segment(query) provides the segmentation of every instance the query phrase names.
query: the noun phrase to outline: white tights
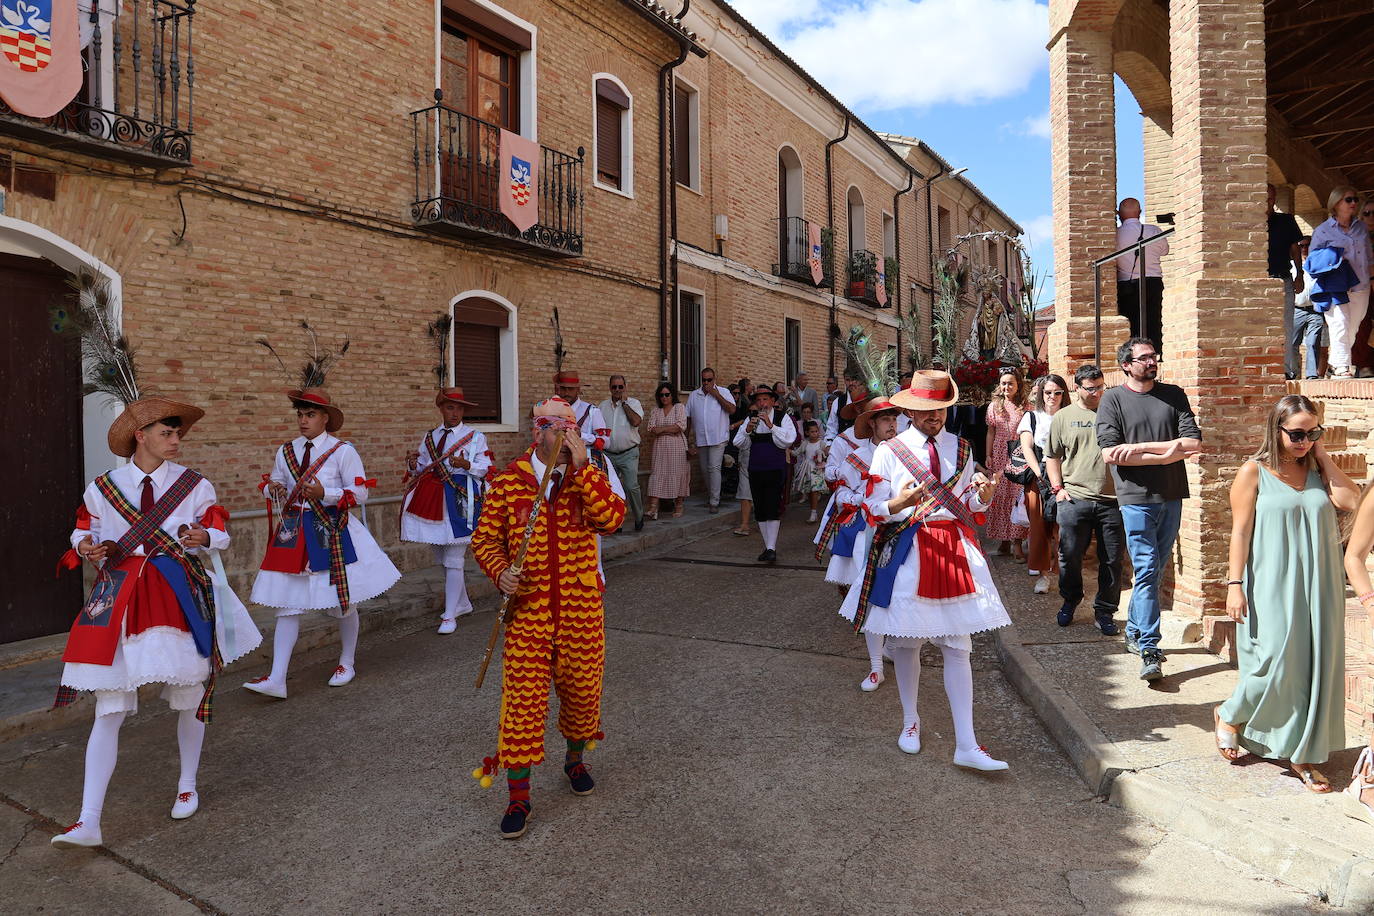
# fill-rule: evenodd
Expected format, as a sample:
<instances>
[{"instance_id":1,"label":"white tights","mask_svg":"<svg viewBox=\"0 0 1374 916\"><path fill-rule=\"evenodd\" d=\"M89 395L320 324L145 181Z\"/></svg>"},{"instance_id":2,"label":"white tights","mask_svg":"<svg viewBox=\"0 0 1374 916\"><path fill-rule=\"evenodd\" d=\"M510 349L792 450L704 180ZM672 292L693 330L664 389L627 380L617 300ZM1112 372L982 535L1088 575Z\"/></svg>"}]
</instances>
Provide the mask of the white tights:
<instances>
[{"instance_id":1,"label":"white tights","mask_svg":"<svg viewBox=\"0 0 1374 916\"><path fill-rule=\"evenodd\" d=\"M759 521L758 525L760 533L766 549L775 550L781 521L775 520L773 521Z\"/></svg>"},{"instance_id":2,"label":"white tights","mask_svg":"<svg viewBox=\"0 0 1374 916\"><path fill-rule=\"evenodd\" d=\"M865 633L865 639L872 671L881 674L883 669L884 635L872 633Z\"/></svg>"},{"instance_id":3,"label":"white tights","mask_svg":"<svg viewBox=\"0 0 1374 916\"><path fill-rule=\"evenodd\" d=\"M301 614L276 617L272 669L268 679L275 684L285 684L287 672L294 647L299 635ZM350 668L354 667L360 624L359 614L355 610L338 620L341 649L338 665Z\"/></svg>"},{"instance_id":4,"label":"white tights","mask_svg":"<svg viewBox=\"0 0 1374 916\"><path fill-rule=\"evenodd\" d=\"M86 750L82 808L79 820L90 827L99 828L106 794L117 761L119 732L128 713L118 712L95 717ZM196 718L196 709L179 710L177 729L180 760L180 773L177 794L196 791L196 780L205 732L205 724Z\"/></svg>"},{"instance_id":5,"label":"white tights","mask_svg":"<svg viewBox=\"0 0 1374 916\"><path fill-rule=\"evenodd\" d=\"M970 751L978 747L973 724L973 689L970 652L941 645L944 664L944 684L954 725L957 751ZM919 721L918 706L918 691L921 668L920 655L922 642L911 644L889 646L888 650L893 659L904 716L904 725L909 726Z\"/></svg>"}]
</instances>

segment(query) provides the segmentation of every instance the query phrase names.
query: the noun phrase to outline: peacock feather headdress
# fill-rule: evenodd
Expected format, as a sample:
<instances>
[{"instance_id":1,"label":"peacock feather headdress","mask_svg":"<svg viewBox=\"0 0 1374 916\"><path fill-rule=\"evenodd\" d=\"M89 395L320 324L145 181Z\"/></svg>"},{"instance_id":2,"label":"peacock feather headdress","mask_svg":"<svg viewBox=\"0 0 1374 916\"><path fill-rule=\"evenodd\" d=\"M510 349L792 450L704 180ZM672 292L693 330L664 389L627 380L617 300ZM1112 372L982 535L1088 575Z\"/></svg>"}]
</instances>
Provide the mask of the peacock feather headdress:
<instances>
[{"instance_id":1,"label":"peacock feather headdress","mask_svg":"<svg viewBox=\"0 0 1374 916\"><path fill-rule=\"evenodd\" d=\"M437 350L437 361L431 370L436 379L436 388L443 389L449 384L449 344L453 321L452 317L447 311L439 314L426 325L426 336L433 343Z\"/></svg>"},{"instance_id":2,"label":"peacock feather headdress","mask_svg":"<svg viewBox=\"0 0 1374 916\"><path fill-rule=\"evenodd\" d=\"M83 394L104 394L125 408L142 397L137 375L134 347L123 333L118 331L114 315L111 287L108 280L84 269L67 279L75 294L75 303L60 304L50 308L51 328L56 333L80 338L83 360Z\"/></svg>"},{"instance_id":3,"label":"peacock feather headdress","mask_svg":"<svg viewBox=\"0 0 1374 916\"><path fill-rule=\"evenodd\" d=\"M897 369L897 354L895 350L887 349L874 354L868 332L860 326L854 325L844 341L846 356L846 372L864 382L872 396L889 396L901 387Z\"/></svg>"},{"instance_id":4,"label":"peacock feather headdress","mask_svg":"<svg viewBox=\"0 0 1374 916\"><path fill-rule=\"evenodd\" d=\"M292 372L271 342L264 336L257 337L256 343L268 350L276 361L289 383L302 389L322 388L326 385L327 374L343 360L349 350L350 342L346 336L337 347L321 349L317 332L304 318L298 325L306 332L308 345L305 355L305 361L296 372Z\"/></svg>"}]
</instances>

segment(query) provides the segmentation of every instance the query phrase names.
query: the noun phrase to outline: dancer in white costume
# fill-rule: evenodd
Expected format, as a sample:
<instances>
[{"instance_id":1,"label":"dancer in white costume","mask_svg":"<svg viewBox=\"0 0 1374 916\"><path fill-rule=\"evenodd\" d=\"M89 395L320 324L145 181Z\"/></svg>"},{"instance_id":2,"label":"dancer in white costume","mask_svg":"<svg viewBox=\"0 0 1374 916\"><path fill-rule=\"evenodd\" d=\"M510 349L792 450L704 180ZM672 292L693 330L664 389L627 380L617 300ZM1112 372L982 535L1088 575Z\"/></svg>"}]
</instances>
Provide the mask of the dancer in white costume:
<instances>
[{"instance_id":1,"label":"dancer in white costume","mask_svg":"<svg viewBox=\"0 0 1374 916\"><path fill-rule=\"evenodd\" d=\"M969 443L943 430L946 408L958 400L957 386L947 373L927 369L914 374L910 386L891 397L893 404L911 412L912 428L875 448L871 471L876 483L866 503L869 512L887 523L875 533L862 574L851 587L840 612L862 632L883 634L893 659L905 718L898 742L903 751L914 754L920 750L920 719L917 706L921 646L928 641L939 646L944 656L944 681L956 733L955 764L982 770L1007 770L1007 764L991 757L975 738L973 718L971 635L1010 624L976 537L976 514L985 511L997 483L976 470Z\"/></svg>"},{"instance_id":2,"label":"dancer in white costume","mask_svg":"<svg viewBox=\"0 0 1374 916\"><path fill-rule=\"evenodd\" d=\"M859 441L854 448L848 449L834 480L834 491L815 539L818 562L828 547L831 552L825 579L846 589L862 575L865 558L877 521L870 516L864 503L876 483L869 471L875 447L896 435L896 422L901 411L884 396L865 401L851 431ZM871 669L861 682L861 691L875 691L885 680L883 667L884 637L879 632L865 632L865 638ZM836 448L847 435L842 434L832 447Z\"/></svg>"},{"instance_id":3,"label":"dancer in white costume","mask_svg":"<svg viewBox=\"0 0 1374 916\"><path fill-rule=\"evenodd\" d=\"M338 619L341 648L339 661L329 680L329 686L343 686L353 681L359 626L358 603L382 594L399 580L400 573L351 509L364 503L374 481L367 479L361 458L353 445L331 435L343 426L344 415L323 387L330 354L310 359L299 387L285 392L295 410L300 435L277 450L272 471L262 485L279 511L269 513L270 540L250 597L256 603L277 609L271 673L243 685L253 692L282 700L287 697L286 678L302 615L308 610L319 610Z\"/></svg>"},{"instance_id":4,"label":"dancer in white costume","mask_svg":"<svg viewBox=\"0 0 1374 916\"><path fill-rule=\"evenodd\" d=\"M442 416L442 424L426 433L408 471L405 496L400 521L400 540L433 545L435 558L445 569L445 603L438 631L442 636L455 631L457 618L472 612L473 606L467 592L464 568L468 546L477 525L485 489L485 480L494 459L483 434L463 422L466 408L477 405L465 399L462 387L445 387L436 394L435 403Z\"/></svg>"}]
</instances>

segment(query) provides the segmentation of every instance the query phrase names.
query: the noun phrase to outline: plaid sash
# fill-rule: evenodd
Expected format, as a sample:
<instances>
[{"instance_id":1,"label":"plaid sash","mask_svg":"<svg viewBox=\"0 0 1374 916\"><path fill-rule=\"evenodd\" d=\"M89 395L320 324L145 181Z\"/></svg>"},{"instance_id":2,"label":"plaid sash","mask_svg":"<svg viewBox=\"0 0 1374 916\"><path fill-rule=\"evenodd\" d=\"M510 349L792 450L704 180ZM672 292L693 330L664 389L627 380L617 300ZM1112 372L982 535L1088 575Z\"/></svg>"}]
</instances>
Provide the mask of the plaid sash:
<instances>
[{"instance_id":1,"label":"plaid sash","mask_svg":"<svg viewBox=\"0 0 1374 916\"><path fill-rule=\"evenodd\" d=\"M447 466L447 461L470 442L475 434L475 430L470 430L468 434L450 448L441 457L433 437L433 431L426 433L425 446L432 462L425 471L435 474L445 483L456 488L458 484L454 479L451 469ZM407 484L406 491L407 495L417 485L421 475L418 475Z\"/></svg>"},{"instance_id":2,"label":"plaid sash","mask_svg":"<svg viewBox=\"0 0 1374 916\"><path fill-rule=\"evenodd\" d=\"M828 514L816 546L815 555L817 562L821 562L824 554L839 528L853 519L855 511L844 512L839 503L833 503ZM851 452L845 456L845 461L859 472L861 485L868 480L870 465ZM844 484L838 481L836 489ZM847 505L844 509L853 509Z\"/></svg>"},{"instance_id":3,"label":"plaid sash","mask_svg":"<svg viewBox=\"0 0 1374 916\"><path fill-rule=\"evenodd\" d=\"M327 533L330 558L329 583L335 586L341 612L346 613L349 607L349 592L343 542L341 536L351 517L349 506L345 504L346 494L337 508L337 516L331 519L320 499L310 498L307 502L315 517L316 522L324 527ZM315 460L304 474L290 442L283 444L282 451L288 470L296 482L286 504L289 507L302 498L306 480L314 478L327 459L344 444L341 440Z\"/></svg>"},{"instance_id":4,"label":"plaid sash","mask_svg":"<svg viewBox=\"0 0 1374 916\"><path fill-rule=\"evenodd\" d=\"M894 437L887 443L897 457L919 482L928 486L926 497L917 505L907 520L880 525L869 546L854 622L855 633L861 631L869 612L869 600L876 576L885 559L891 562L900 547L908 551L916 529L932 514L940 508L947 508L961 521L973 522L972 514L952 491L971 456L971 446L960 436L954 473L942 484L931 471L922 466L908 448ZM952 503L955 508L946 505L944 501Z\"/></svg>"},{"instance_id":5,"label":"plaid sash","mask_svg":"<svg viewBox=\"0 0 1374 916\"><path fill-rule=\"evenodd\" d=\"M145 542L153 542L154 548L149 557L159 553L169 556L185 570L190 587L197 590L204 599L204 606L209 609L212 652L211 674L196 714L199 720L208 724L211 720L216 677L223 664L214 632L215 604L210 579L199 559L186 551L176 538L161 528L161 524L192 492L204 476L187 468L147 513L142 513L114 483L110 472L96 479L95 485L105 499L131 527L108 552L97 578L108 576L107 571L132 554L134 549ZM80 692L60 684L54 707L66 706L74 702Z\"/></svg>"}]
</instances>

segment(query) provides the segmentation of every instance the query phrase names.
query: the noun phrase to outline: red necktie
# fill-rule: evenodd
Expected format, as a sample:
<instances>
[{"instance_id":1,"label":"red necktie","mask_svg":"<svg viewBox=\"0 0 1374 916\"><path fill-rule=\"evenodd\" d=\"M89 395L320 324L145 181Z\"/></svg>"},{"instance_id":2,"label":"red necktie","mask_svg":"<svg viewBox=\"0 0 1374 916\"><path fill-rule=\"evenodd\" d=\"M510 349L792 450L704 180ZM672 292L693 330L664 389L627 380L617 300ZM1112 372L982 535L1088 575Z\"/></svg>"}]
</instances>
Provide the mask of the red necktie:
<instances>
[{"instance_id":1,"label":"red necktie","mask_svg":"<svg viewBox=\"0 0 1374 916\"><path fill-rule=\"evenodd\" d=\"M440 457L442 458L447 440L452 429L445 427L438 442L436 450Z\"/></svg>"},{"instance_id":2,"label":"red necktie","mask_svg":"<svg viewBox=\"0 0 1374 916\"><path fill-rule=\"evenodd\" d=\"M140 514L148 514L153 508L155 503L152 480L150 476L145 476L142 483L142 489L140 503ZM146 555L152 555L154 548L154 542L150 539L142 542L142 546Z\"/></svg>"},{"instance_id":3,"label":"red necktie","mask_svg":"<svg viewBox=\"0 0 1374 916\"><path fill-rule=\"evenodd\" d=\"M942 481L942 475L940 461L934 437L928 437L927 442L927 448L931 474L937 482Z\"/></svg>"},{"instance_id":4,"label":"red necktie","mask_svg":"<svg viewBox=\"0 0 1374 916\"><path fill-rule=\"evenodd\" d=\"M300 467L301 469L302 481L307 480L306 476L310 468L312 453L312 442L308 440L304 446Z\"/></svg>"},{"instance_id":5,"label":"red necktie","mask_svg":"<svg viewBox=\"0 0 1374 916\"><path fill-rule=\"evenodd\" d=\"M557 469L552 472L551 478L550 489L548 500L551 503L555 502L563 479L563 472Z\"/></svg>"}]
</instances>

